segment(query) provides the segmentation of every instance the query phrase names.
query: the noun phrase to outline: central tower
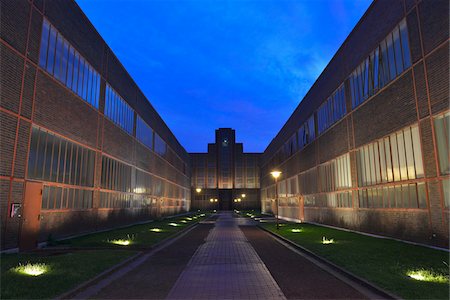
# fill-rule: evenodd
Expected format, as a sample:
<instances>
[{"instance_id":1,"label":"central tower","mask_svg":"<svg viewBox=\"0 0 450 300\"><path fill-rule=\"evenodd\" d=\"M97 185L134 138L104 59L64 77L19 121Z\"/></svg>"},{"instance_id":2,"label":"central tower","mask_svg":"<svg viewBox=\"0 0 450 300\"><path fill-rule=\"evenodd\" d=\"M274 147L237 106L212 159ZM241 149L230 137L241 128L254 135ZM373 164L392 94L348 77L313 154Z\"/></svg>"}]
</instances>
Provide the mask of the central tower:
<instances>
[{"instance_id":1,"label":"central tower","mask_svg":"<svg viewBox=\"0 0 450 300\"><path fill-rule=\"evenodd\" d=\"M259 195L259 161L260 153L243 153L243 143L236 143L235 130L228 128L220 128L215 131L215 143L208 143L208 153L191 153L192 179L191 183L192 189L192 208L197 209L218 209L222 210L260 208Z\"/></svg>"}]
</instances>

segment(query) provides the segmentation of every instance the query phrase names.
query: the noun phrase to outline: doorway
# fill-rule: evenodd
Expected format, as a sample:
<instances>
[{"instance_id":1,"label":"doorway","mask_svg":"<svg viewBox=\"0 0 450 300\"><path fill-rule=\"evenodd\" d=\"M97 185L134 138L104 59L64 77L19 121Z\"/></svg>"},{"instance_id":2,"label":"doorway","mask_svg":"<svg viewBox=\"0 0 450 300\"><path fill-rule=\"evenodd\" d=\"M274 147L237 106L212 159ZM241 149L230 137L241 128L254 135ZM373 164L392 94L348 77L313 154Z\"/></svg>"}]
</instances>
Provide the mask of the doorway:
<instances>
[{"instance_id":1,"label":"doorway","mask_svg":"<svg viewBox=\"0 0 450 300\"><path fill-rule=\"evenodd\" d=\"M40 214L42 202L42 194L43 184L38 182L26 182L25 193L23 204L22 223L19 243L19 247L20 251L36 249L38 240L40 225Z\"/></svg>"},{"instance_id":2,"label":"doorway","mask_svg":"<svg viewBox=\"0 0 450 300\"><path fill-rule=\"evenodd\" d=\"M222 210L231 210L232 208L232 189L220 189L219 192L219 209Z\"/></svg>"}]
</instances>

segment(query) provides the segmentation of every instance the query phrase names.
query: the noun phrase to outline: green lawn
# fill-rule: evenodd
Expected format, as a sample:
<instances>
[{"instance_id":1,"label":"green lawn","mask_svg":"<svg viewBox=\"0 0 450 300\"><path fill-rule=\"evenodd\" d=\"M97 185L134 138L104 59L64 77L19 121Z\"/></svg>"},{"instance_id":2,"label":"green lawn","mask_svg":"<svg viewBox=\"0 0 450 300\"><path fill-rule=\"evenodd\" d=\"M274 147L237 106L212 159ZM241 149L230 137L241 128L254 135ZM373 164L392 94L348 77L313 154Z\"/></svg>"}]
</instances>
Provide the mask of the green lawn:
<instances>
[{"instance_id":1,"label":"green lawn","mask_svg":"<svg viewBox=\"0 0 450 300\"><path fill-rule=\"evenodd\" d=\"M103 271L119 263L138 252L132 251L134 247L149 247L175 234L188 226L208 217L210 214L198 212L194 214L161 220L149 223L99 233L95 233L72 239L56 242L55 245L62 245L72 247L98 247L98 249L52 255L43 253L37 254L7 254L1 255L1 299L27 299L52 298L61 294L94 277ZM23 267L29 265L42 268L46 271L38 276L24 275ZM120 242L128 242L128 245L121 245ZM117 249L107 249L103 247L112 247ZM119 244L112 243L119 242Z\"/></svg>"},{"instance_id":2,"label":"green lawn","mask_svg":"<svg viewBox=\"0 0 450 300\"><path fill-rule=\"evenodd\" d=\"M74 247L114 247L128 249L126 248L141 247L149 247L173 235L190 225L210 216L206 213L198 213L193 215L171 218L152 222L104 232L95 233L63 241L64 244Z\"/></svg>"},{"instance_id":3,"label":"green lawn","mask_svg":"<svg viewBox=\"0 0 450 300\"><path fill-rule=\"evenodd\" d=\"M7 254L1 255L1 299L30 299L53 298L67 291L136 253L135 251L109 250L98 250L96 251L88 251L78 252L49 256L41 256L34 254ZM37 263L44 264L48 271L38 276L33 276L20 273L14 270L19 264L24 265L28 263L34 264Z\"/></svg>"},{"instance_id":4,"label":"green lawn","mask_svg":"<svg viewBox=\"0 0 450 300\"><path fill-rule=\"evenodd\" d=\"M420 246L413 245L388 239L382 239L310 224L286 223L277 231L275 223L264 223L262 227L277 233L320 256L361 277L405 299L449 299L449 253ZM407 276L408 272L419 271L428 271L435 275L440 275L441 282L433 282L417 280ZM323 237L335 240L330 244L322 244Z\"/></svg>"}]
</instances>

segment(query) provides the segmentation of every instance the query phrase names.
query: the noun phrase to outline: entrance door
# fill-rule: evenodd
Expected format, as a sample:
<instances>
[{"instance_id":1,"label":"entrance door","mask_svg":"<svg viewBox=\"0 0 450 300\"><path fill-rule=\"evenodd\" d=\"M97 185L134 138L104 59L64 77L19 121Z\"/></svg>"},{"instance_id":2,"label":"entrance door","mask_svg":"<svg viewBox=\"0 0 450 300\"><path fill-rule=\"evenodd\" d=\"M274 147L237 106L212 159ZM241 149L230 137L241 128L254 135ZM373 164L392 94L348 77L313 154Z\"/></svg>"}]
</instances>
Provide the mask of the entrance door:
<instances>
[{"instance_id":1,"label":"entrance door","mask_svg":"<svg viewBox=\"0 0 450 300\"><path fill-rule=\"evenodd\" d=\"M20 250L30 250L35 249L37 245L40 224L39 215L41 210L42 200L42 191L43 187L42 183L32 182L26 182L25 196L23 205L22 222L19 246Z\"/></svg>"},{"instance_id":2,"label":"entrance door","mask_svg":"<svg viewBox=\"0 0 450 300\"><path fill-rule=\"evenodd\" d=\"M224 190L219 190L219 209L222 210L231 210L232 206L231 207L232 195L232 190L230 189L222 189Z\"/></svg>"}]
</instances>

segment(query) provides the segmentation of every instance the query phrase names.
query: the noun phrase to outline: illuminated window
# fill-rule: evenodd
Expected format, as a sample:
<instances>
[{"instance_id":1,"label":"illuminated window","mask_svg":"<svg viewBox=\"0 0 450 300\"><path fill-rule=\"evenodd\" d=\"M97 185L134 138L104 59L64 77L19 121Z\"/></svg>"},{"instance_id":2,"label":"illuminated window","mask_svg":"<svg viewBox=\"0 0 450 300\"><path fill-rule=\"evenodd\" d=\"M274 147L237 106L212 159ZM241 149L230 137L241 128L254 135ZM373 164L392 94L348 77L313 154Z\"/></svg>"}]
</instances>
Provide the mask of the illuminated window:
<instances>
[{"instance_id":1,"label":"illuminated window","mask_svg":"<svg viewBox=\"0 0 450 300\"><path fill-rule=\"evenodd\" d=\"M437 145L438 153L439 167L441 175L450 174L449 154L450 152L449 142L450 130L450 112L448 112L443 115L438 116L434 120L435 132L435 136Z\"/></svg>"}]
</instances>

